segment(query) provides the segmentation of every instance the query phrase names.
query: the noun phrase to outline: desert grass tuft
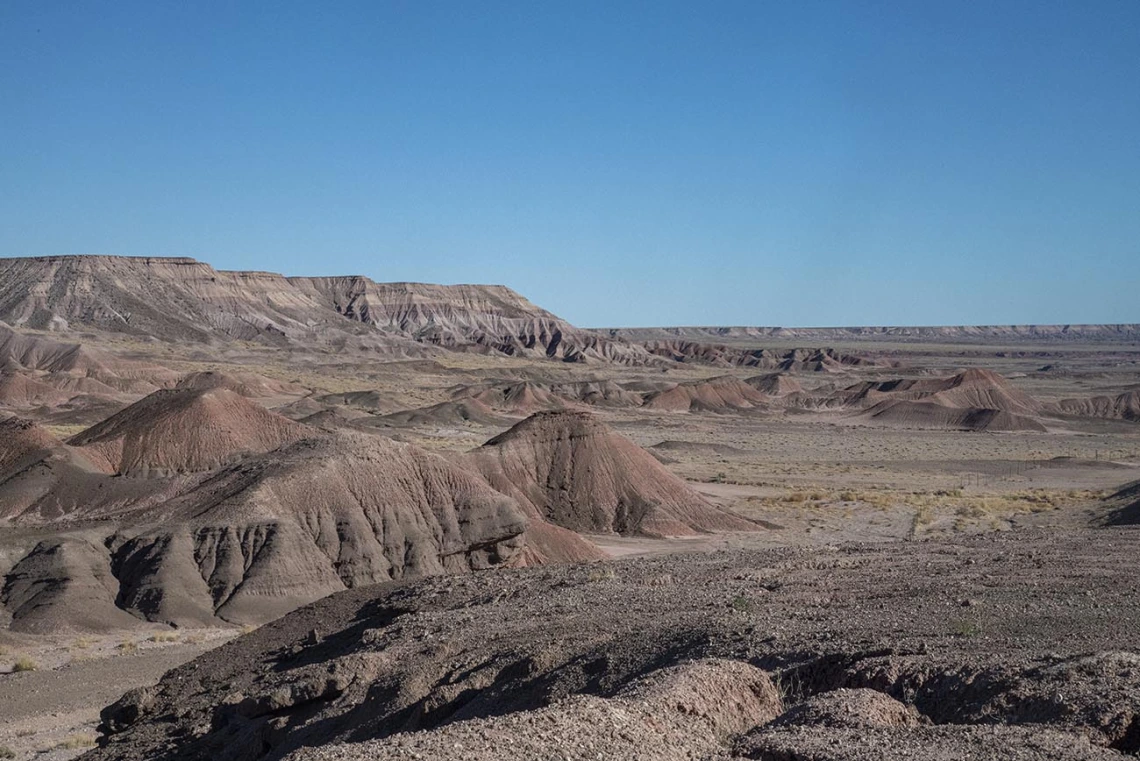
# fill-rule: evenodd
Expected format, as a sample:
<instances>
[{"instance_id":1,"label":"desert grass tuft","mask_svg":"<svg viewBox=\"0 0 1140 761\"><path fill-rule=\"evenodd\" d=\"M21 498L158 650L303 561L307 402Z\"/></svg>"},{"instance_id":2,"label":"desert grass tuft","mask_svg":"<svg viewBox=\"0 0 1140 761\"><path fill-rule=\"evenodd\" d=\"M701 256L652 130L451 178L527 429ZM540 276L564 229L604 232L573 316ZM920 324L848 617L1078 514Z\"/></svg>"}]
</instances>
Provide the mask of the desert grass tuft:
<instances>
[{"instance_id":1,"label":"desert grass tuft","mask_svg":"<svg viewBox=\"0 0 1140 761\"><path fill-rule=\"evenodd\" d=\"M91 734L77 734L66 738L56 745L54 749L65 750L75 750L95 747L97 743L96 736Z\"/></svg>"}]
</instances>

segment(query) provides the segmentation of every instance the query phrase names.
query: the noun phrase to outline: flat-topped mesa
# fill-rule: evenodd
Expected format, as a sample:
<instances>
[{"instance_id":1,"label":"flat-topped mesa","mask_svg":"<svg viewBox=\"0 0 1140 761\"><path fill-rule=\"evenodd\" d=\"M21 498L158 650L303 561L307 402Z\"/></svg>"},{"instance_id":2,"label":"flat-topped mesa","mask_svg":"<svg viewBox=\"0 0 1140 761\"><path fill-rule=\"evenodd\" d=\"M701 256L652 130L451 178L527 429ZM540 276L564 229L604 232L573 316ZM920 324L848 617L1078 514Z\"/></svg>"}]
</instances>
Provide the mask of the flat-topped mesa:
<instances>
[{"instance_id":1,"label":"flat-topped mesa","mask_svg":"<svg viewBox=\"0 0 1140 761\"><path fill-rule=\"evenodd\" d=\"M404 330L413 329L430 320L441 318L471 319L472 315L481 315L485 317L558 319L555 315L538 307L516 292L503 285L462 284L450 285L410 282L377 282L363 275L341 276L293 277L288 280L298 287L319 293L339 313L373 324L386 324Z\"/></svg>"},{"instance_id":2,"label":"flat-topped mesa","mask_svg":"<svg viewBox=\"0 0 1140 761\"><path fill-rule=\"evenodd\" d=\"M66 263L73 263L79 265L96 265L102 262L118 262L141 263L149 265L193 265L205 267L211 266L191 257L177 256L120 255L114 254L87 253L77 253L22 257L9 257L4 260L9 262Z\"/></svg>"},{"instance_id":3,"label":"flat-topped mesa","mask_svg":"<svg viewBox=\"0 0 1140 761\"><path fill-rule=\"evenodd\" d=\"M216 270L209 265L186 257L130 257L81 255L0 259L0 320L19 328L61 331L96 330L178 342L257 341L262 343L342 348L350 337L353 344L403 357L429 357L444 349L551 358L566 361L594 360L643 364L661 362L643 349L578 329L501 285L438 285L419 283L377 283L364 276L288 277L273 272Z\"/></svg>"},{"instance_id":4,"label":"flat-topped mesa","mask_svg":"<svg viewBox=\"0 0 1140 761\"><path fill-rule=\"evenodd\" d=\"M537 517L563 528L590 533L614 533L656 536L682 536L717 530L755 530L755 524L717 508L664 467L655 457L586 412L565 411L536 413L468 455L468 462L488 479L493 487L512 497Z\"/></svg>"},{"instance_id":5,"label":"flat-topped mesa","mask_svg":"<svg viewBox=\"0 0 1140 761\"><path fill-rule=\"evenodd\" d=\"M189 258L76 256L0 260L0 319L16 327L64 331L78 327L177 341L206 342L216 337L247 340L279 340L290 332L300 333L321 322L335 324L335 316L320 317L324 310L318 305L298 295L282 276L219 272L207 264Z\"/></svg>"}]
</instances>

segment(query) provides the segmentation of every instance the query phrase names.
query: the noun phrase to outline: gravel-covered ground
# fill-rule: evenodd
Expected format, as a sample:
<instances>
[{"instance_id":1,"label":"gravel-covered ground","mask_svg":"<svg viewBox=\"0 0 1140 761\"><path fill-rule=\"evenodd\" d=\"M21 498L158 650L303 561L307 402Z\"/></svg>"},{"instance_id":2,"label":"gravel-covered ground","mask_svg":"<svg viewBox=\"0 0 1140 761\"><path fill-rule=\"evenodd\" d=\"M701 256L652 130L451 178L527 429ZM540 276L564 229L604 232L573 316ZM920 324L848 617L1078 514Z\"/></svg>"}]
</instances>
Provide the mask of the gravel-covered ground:
<instances>
[{"instance_id":1,"label":"gravel-covered ground","mask_svg":"<svg viewBox=\"0 0 1140 761\"><path fill-rule=\"evenodd\" d=\"M1134 565L1140 528L1023 530L958 539L719 552L436 578L357 589L321 600L169 672L157 687L134 691L103 713L104 745L84 756L92 761L202 759L596 759L600 758L813 760L1006 758L1031 759L1124 758L1140 749L1140 590Z\"/></svg>"}]
</instances>

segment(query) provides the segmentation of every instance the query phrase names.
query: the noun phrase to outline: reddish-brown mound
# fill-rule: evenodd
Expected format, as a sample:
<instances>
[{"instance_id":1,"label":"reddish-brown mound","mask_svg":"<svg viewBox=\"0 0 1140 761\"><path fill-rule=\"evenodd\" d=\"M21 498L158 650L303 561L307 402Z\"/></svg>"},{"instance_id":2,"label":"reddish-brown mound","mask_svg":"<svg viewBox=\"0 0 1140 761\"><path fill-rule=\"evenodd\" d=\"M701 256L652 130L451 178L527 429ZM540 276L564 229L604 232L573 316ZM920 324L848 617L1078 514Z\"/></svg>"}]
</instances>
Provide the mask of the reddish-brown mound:
<instances>
[{"instance_id":1,"label":"reddish-brown mound","mask_svg":"<svg viewBox=\"0 0 1140 761\"><path fill-rule=\"evenodd\" d=\"M23 374L17 373L5 373L0 376L0 406L16 408L29 408L43 405L54 406L60 404L70 398L69 394L48 384Z\"/></svg>"},{"instance_id":2,"label":"reddish-brown mound","mask_svg":"<svg viewBox=\"0 0 1140 761\"><path fill-rule=\"evenodd\" d=\"M872 727L919 727L922 722L916 710L882 692L866 688L851 689L841 689L816 695L797 705L774 720L769 727L792 726L868 728Z\"/></svg>"},{"instance_id":3,"label":"reddish-brown mound","mask_svg":"<svg viewBox=\"0 0 1140 761\"><path fill-rule=\"evenodd\" d=\"M63 445L55 437L31 421L16 417L0 420L0 482L6 481L11 475L48 456Z\"/></svg>"},{"instance_id":4,"label":"reddish-brown mound","mask_svg":"<svg viewBox=\"0 0 1140 761\"><path fill-rule=\"evenodd\" d=\"M734 376L723 376L706 380L683 383L646 396L645 408L673 411L731 412L744 409L765 408L769 400L767 395Z\"/></svg>"},{"instance_id":5,"label":"reddish-brown mound","mask_svg":"<svg viewBox=\"0 0 1140 761\"><path fill-rule=\"evenodd\" d=\"M1000 375L990 370L975 368L944 378L897 379L862 382L834 392L795 393L788 396L786 403L805 408L862 410L861 415L877 422L912 426L994 431L1043 431L1047 430L1036 417L1045 409L1037 400L1016 388Z\"/></svg>"},{"instance_id":6,"label":"reddish-brown mound","mask_svg":"<svg viewBox=\"0 0 1140 761\"><path fill-rule=\"evenodd\" d=\"M255 373L226 373L215 371L202 371L189 374L180 379L176 386L177 388L202 390L219 389L227 389L247 398L263 398L283 396L298 396L308 393L308 389L300 385L274 379Z\"/></svg>"},{"instance_id":7,"label":"reddish-brown mound","mask_svg":"<svg viewBox=\"0 0 1140 761\"><path fill-rule=\"evenodd\" d=\"M1114 397L1108 396L1097 396L1081 399L1066 399L1048 406L1048 410L1076 416L1126 420L1134 422L1140 422L1140 390L1133 390Z\"/></svg>"},{"instance_id":8,"label":"reddish-brown mound","mask_svg":"<svg viewBox=\"0 0 1140 761\"><path fill-rule=\"evenodd\" d=\"M747 378L744 382L762 393L772 396L785 396L791 394L802 393L806 392L798 380L786 373L780 372Z\"/></svg>"},{"instance_id":9,"label":"reddish-brown mound","mask_svg":"<svg viewBox=\"0 0 1140 761\"><path fill-rule=\"evenodd\" d=\"M180 473L210 470L244 454L267 452L311 434L311 429L268 411L227 388L208 389L173 389L156 391L117 414L73 437L68 443L81 448L93 460L102 464L109 472L138 475Z\"/></svg>"},{"instance_id":10,"label":"reddish-brown mound","mask_svg":"<svg viewBox=\"0 0 1140 761\"><path fill-rule=\"evenodd\" d=\"M503 386L487 388L474 394L470 397L492 408L522 415L530 414L538 411L568 409L571 405L569 400L551 392L547 387L528 381Z\"/></svg>"},{"instance_id":11,"label":"reddish-brown mound","mask_svg":"<svg viewBox=\"0 0 1140 761\"><path fill-rule=\"evenodd\" d=\"M523 421L470 454L467 461L498 490L514 498L536 516L572 531L673 536L720 530L754 530L756 525L720 510L663 467L651 454L599 422L591 414L579 412L541 412Z\"/></svg>"},{"instance_id":12,"label":"reddish-brown mound","mask_svg":"<svg viewBox=\"0 0 1140 761\"><path fill-rule=\"evenodd\" d=\"M864 415L878 422L917 427L950 428L979 431L1032 431L1043 432L1047 430L1037 419L1003 410L971 407L953 407L931 401L886 400L872 407Z\"/></svg>"},{"instance_id":13,"label":"reddish-brown mound","mask_svg":"<svg viewBox=\"0 0 1140 761\"><path fill-rule=\"evenodd\" d=\"M832 396L836 404L827 406L857 406L870 407L887 400L926 401L947 407L989 409L1030 416L1039 413L1043 407L1038 401L1014 387L1000 375L987 369L973 368L947 378L921 379L895 379L886 381L861 383L847 388Z\"/></svg>"},{"instance_id":14,"label":"reddish-brown mound","mask_svg":"<svg viewBox=\"0 0 1140 761\"><path fill-rule=\"evenodd\" d=\"M1025 393L1013 387L1007 380L997 373L986 369L974 368L950 377L945 383L945 388L936 393L940 402L949 406L990 409L1023 415L1035 415L1042 409L1040 403Z\"/></svg>"},{"instance_id":15,"label":"reddish-brown mound","mask_svg":"<svg viewBox=\"0 0 1140 761\"><path fill-rule=\"evenodd\" d=\"M374 389L328 394L317 398L319 402L329 405L345 406L377 413L386 413L400 411L408 406L397 395Z\"/></svg>"},{"instance_id":16,"label":"reddish-brown mound","mask_svg":"<svg viewBox=\"0 0 1140 761\"><path fill-rule=\"evenodd\" d=\"M107 477L78 451L65 445L47 431L30 421L14 417L0 421L0 519L21 519L32 522L62 518L83 506L91 506L98 502L120 500L126 491L132 491L131 485L117 482L104 489Z\"/></svg>"},{"instance_id":17,"label":"reddish-brown mound","mask_svg":"<svg viewBox=\"0 0 1140 761\"><path fill-rule=\"evenodd\" d=\"M527 381L458 386L452 390L452 399L472 398L492 408L515 414L530 414L540 411L574 409L585 405L611 407L636 407L642 404L642 396L609 380L589 380L563 383L542 383Z\"/></svg>"},{"instance_id":18,"label":"reddish-brown mound","mask_svg":"<svg viewBox=\"0 0 1140 761\"><path fill-rule=\"evenodd\" d=\"M469 399L458 401L449 401L423 408L403 411L382 416L378 419L386 424L409 427L474 424L486 426L499 426L511 423L509 419L496 414L486 405L475 399Z\"/></svg>"}]
</instances>

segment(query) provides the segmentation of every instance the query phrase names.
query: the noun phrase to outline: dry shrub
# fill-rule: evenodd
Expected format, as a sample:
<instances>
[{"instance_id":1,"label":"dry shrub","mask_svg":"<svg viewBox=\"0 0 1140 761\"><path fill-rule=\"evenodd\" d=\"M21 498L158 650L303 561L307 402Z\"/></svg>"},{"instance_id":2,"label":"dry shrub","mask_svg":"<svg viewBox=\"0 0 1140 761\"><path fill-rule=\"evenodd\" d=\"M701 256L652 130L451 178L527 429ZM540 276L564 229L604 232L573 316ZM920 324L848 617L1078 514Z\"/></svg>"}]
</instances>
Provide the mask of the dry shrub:
<instances>
[{"instance_id":1,"label":"dry shrub","mask_svg":"<svg viewBox=\"0 0 1140 761\"><path fill-rule=\"evenodd\" d=\"M92 748L97 744L95 735L87 734L77 734L66 738L55 746L56 749L69 750Z\"/></svg>"}]
</instances>

